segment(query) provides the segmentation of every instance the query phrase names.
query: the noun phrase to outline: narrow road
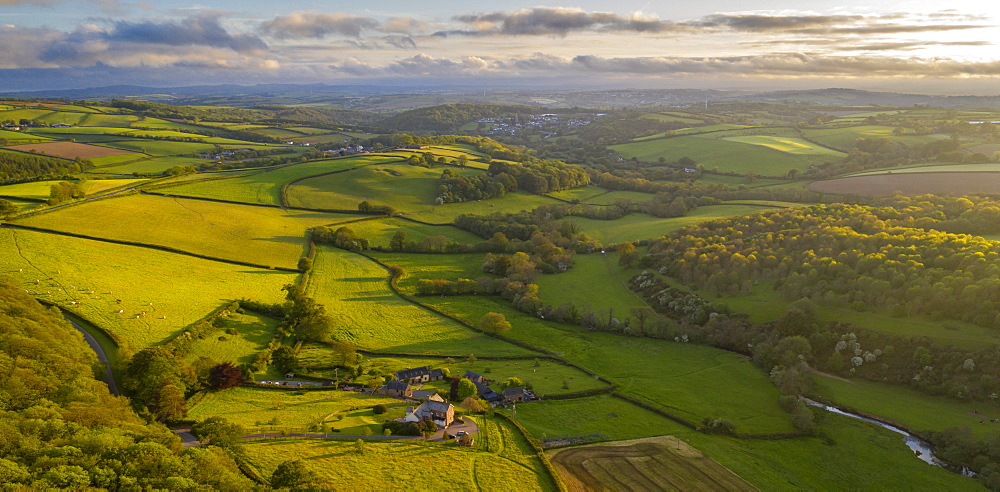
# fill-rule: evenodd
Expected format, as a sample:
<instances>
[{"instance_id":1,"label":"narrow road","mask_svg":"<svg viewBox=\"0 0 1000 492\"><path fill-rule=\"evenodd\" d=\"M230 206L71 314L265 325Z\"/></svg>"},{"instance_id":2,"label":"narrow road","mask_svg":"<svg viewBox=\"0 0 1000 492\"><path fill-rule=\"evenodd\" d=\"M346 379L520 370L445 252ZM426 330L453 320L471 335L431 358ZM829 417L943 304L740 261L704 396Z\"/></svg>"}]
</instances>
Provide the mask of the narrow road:
<instances>
[{"instance_id":1,"label":"narrow road","mask_svg":"<svg viewBox=\"0 0 1000 492\"><path fill-rule=\"evenodd\" d=\"M76 329L82 333L86 341L94 351L105 368L105 381L108 385L110 393L116 396L121 396L110 367L105 350L91 334L81 326L72 320L67 319Z\"/></svg>"}]
</instances>

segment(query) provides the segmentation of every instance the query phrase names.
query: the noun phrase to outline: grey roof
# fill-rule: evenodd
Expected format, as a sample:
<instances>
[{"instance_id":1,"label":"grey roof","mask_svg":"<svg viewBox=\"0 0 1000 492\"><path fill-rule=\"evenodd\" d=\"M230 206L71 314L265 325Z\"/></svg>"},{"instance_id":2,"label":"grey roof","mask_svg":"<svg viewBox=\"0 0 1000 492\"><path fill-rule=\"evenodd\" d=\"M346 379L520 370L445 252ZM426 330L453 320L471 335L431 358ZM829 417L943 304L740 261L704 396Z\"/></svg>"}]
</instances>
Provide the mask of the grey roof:
<instances>
[{"instance_id":1,"label":"grey roof","mask_svg":"<svg viewBox=\"0 0 1000 492\"><path fill-rule=\"evenodd\" d=\"M417 410L443 412L447 412L452 405L446 402L441 402L433 400L427 400L417 407Z\"/></svg>"},{"instance_id":2,"label":"grey roof","mask_svg":"<svg viewBox=\"0 0 1000 492\"><path fill-rule=\"evenodd\" d=\"M409 384L401 381L389 381L382 387L387 390L405 391L409 388Z\"/></svg>"},{"instance_id":3,"label":"grey roof","mask_svg":"<svg viewBox=\"0 0 1000 492\"><path fill-rule=\"evenodd\" d=\"M483 376L477 373L467 370L463 376L463 378L469 379L475 382L478 380L483 380L487 379Z\"/></svg>"},{"instance_id":4,"label":"grey roof","mask_svg":"<svg viewBox=\"0 0 1000 492\"><path fill-rule=\"evenodd\" d=\"M508 388L503 391L503 397L514 396L519 396L517 395L524 396L524 387L515 387L513 388Z\"/></svg>"},{"instance_id":5,"label":"grey roof","mask_svg":"<svg viewBox=\"0 0 1000 492\"><path fill-rule=\"evenodd\" d=\"M424 366L415 368L400 370L395 373L396 380L409 379L430 374L430 372L427 366Z\"/></svg>"},{"instance_id":6,"label":"grey roof","mask_svg":"<svg viewBox=\"0 0 1000 492\"><path fill-rule=\"evenodd\" d=\"M433 378L443 378L443 371L439 368L437 369L433 369L429 371L430 376Z\"/></svg>"}]
</instances>

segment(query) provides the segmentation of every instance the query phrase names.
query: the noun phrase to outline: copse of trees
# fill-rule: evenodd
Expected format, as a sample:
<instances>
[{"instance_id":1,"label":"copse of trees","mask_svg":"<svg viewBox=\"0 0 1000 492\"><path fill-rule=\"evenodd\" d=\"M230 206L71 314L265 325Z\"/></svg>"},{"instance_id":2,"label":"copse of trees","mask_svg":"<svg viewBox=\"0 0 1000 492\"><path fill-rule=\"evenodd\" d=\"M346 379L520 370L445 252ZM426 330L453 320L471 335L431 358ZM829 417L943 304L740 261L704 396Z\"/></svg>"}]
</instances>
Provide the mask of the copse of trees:
<instances>
[{"instance_id":1,"label":"copse of trees","mask_svg":"<svg viewBox=\"0 0 1000 492\"><path fill-rule=\"evenodd\" d=\"M90 161L85 159L79 160L69 160L8 151L0 151L0 183L5 183L28 180L36 178L63 176L85 171L94 167Z\"/></svg>"}]
</instances>

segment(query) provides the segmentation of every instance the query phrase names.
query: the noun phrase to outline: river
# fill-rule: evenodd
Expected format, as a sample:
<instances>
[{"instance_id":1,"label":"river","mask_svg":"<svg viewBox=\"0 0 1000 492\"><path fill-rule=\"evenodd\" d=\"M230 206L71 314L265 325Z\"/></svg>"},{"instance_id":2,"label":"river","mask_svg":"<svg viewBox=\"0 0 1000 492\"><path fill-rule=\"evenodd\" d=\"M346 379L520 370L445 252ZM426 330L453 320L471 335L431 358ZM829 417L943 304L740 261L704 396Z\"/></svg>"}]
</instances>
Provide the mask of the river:
<instances>
[{"instance_id":1,"label":"river","mask_svg":"<svg viewBox=\"0 0 1000 492\"><path fill-rule=\"evenodd\" d=\"M953 470L949 465L935 456L933 446L926 441L902 429L875 419L866 417L823 404L807 398L803 398L803 401L809 405L818 407L830 412L872 423L894 432L898 433L904 436L904 442L914 453L921 460L929 464ZM974 477L975 473L963 467L960 472L963 476Z\"/></svg>"}]
</instances>

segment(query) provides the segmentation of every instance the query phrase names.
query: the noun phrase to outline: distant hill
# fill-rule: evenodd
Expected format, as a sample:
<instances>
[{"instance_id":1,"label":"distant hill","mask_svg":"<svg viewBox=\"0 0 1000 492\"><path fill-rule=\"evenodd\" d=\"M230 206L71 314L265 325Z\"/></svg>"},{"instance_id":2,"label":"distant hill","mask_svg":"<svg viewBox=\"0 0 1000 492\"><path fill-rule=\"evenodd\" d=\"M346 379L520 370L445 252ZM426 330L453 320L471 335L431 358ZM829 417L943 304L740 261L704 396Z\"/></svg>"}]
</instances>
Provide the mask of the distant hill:
<instances>
[{"instance_id":1,"label":"distant hill","mask_svg":"<svg viewBox=\"0 0 1000 492\"><path fill-rule=\"evenodd\" d=\"M1000 95L994 96L946 96L885 92L879 92L839 88L830 88L826 89L765 92L743 97L740 99L754 101L781 101L798 102L836 106L863 106L868 105L891 106L903 106L924 105L946 107L956 107L970 108L979 107L1000 108Z\"/></svg>"},{"instance_id":2,"label":"distant hill","mask_svg":"<svg viewBox=\"0 0 1000 492\"><path fill-rule=\"evenodd\" d=\"M385 128L395 130L443 132L451 132L456 131L464 124L484 118L495 117L516 113L525 114L533 114L545 112L542 108L522 105L455 104L442 105L415 109L399 113L383 120L379 125Z\"/></svg>"}]
</instances>

